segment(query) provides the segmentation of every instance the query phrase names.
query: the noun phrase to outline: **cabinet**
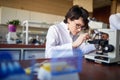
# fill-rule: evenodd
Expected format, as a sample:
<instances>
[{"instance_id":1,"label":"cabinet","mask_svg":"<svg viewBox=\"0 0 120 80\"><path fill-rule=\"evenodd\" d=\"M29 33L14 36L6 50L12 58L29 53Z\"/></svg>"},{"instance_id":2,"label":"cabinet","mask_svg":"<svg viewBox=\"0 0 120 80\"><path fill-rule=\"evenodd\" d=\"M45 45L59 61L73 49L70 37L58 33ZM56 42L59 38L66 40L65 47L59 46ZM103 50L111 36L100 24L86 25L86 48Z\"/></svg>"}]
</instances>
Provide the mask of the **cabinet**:
<instances>
[{"instance_id":1,"label":"cabinet","mask_svg":"<svg viewBox=\"0 0 120 80\"><path fill-rule=\"evenodd\" d=\"M17 19L18 19L22 22L25 20L30 20L30 11L17 9L16 18Z\"/></svg>"},{"instance_id":2,"label":"cabinet","mask_svg":"<svg viewBox=\"0 0 120 80\"><path fill-rule=\"evenodd\" d=\"M0 52L1 55L2 53L7 51L8 52L12 55L13 60L20 60L21 58L21 50L19 49L1 49Z\"/></svg>"},{"instance_id":3,"label":"cabinet","mask_svg":"<svg viewBox=\"0 0 120 80\"><path fill-rule=\"evenodd\" d=\"M18 19L22 22L25 20L32 20L42 22L51 23L55 23L63 20L64 18L64 16L55 15L43 13L41 12L27 11L29 10L18 9L6 7L0 7L0 16L1 20L0 18L0 24L6 24L6 22L10 21L8 20Z\"/></svg>"},{"instance_id":4,"label":"cabinet","mask_svg":"<svg viewBox=\"0 0 120 80\"><path fill-rule=\"evenodd\" d=\"M35 12L30 12L30 20L32 20L42 22L52 23L56 23L62 21L63 21L64 17L65 16L61 16L49 14Z\"/></svg>"},{"instance_id":5,"label":"cabinet","mask_svg":"<svg viewBox=\"0 0 120 80\"><path fill-rule=\"evenodd\" d=\"M13 60L24 60L37 59L45 58L45 48L3 48L5 49L0 48L0 54L5 51L9 52L12 56L13 58Z\"/></svg>"},{"instance_id":6,"label":"cabinet","mask_svg":"<svg viewBox=\"0 0 120 80\"><path fill-rule=\"evenodd\" d=\"M45 58L45 50L41 48L42 49L24 49L23 52L23 59L25 60L36 59Z\"/></svg>"},{"instance_id":7,"label":"cabinet","mask_svg":"<svg viewBox=\"0 0 120 80\"><path fill-rule=\"evenodd\" d=\"M3 7L1 7L1 24L5 24L10 20L16 19L16 18L17 14L16 16L17 10L15 9Z\"/></svg>"},{"instance_id":8,"label":"cabinet","mask_svg":"<svg viewBox=\"0 0 120 80\"><path fill-rule=\"evenodd\" d=\"M1 12L0 10L1 14L0 17L1 15L1 21L0 22L1 24L5 24L9 21L11 20L18 19L21 21L23 21L27 19L28 21L30 19L29 14L30 16L30 12L26 10L22 10L13 8L4 7L0 7Z\"/></svg>"}]
</instances>

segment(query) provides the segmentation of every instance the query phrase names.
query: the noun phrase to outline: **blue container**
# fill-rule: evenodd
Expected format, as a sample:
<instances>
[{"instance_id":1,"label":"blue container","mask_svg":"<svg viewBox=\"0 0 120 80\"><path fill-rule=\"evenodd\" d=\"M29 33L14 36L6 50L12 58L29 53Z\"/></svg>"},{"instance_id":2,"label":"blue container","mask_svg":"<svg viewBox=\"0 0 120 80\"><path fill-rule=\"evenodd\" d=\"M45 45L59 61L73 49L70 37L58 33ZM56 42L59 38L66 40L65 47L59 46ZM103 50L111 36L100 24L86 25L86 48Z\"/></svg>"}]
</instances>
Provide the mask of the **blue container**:
<instances>
[{"instance_id":1,"label":"blue container","mask_svg":"<svg viewBox=\"0 0 120 80\"><path fill-rule=\"evenodd\" d=\"M74 73L81 72L82 68L82 51L78 49L73 49L74 56L59 58L52 58L51 61L51 74L54 75L60 75ZM63 50L59 50L58 53L63 52L65 52Z\"/></svg>"}]
</instances>

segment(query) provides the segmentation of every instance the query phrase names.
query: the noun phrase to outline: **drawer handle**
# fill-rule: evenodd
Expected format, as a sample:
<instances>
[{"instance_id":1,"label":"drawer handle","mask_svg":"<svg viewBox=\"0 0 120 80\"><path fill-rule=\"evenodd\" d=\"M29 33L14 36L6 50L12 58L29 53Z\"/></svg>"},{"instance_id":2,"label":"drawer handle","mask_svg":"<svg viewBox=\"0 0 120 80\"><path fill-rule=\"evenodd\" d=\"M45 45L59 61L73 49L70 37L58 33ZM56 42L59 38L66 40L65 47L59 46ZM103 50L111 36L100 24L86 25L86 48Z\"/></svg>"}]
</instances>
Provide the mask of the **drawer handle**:
<instances>
[{"instance_id":1,"label":"drawer handle","mask_svg":"<svg viewBox=\"0 0 120 80\"><path fill-rule=\"evenodd\" d=\"M35 58L35 55L32 55L27 58Z\"/></svg>"}]
</instances>

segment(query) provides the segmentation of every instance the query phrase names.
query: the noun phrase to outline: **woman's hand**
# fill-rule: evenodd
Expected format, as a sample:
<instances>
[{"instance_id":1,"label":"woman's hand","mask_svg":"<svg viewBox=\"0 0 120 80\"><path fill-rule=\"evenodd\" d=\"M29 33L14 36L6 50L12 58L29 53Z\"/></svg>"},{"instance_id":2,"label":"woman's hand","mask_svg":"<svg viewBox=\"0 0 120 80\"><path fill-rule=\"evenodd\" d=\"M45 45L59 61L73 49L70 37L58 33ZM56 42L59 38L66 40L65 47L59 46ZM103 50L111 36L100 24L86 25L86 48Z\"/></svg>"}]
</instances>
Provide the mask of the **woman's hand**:
<instances>
[{"instance_id":1,"label":"woman's hand","mask_svg":"<svg viewBox=\"0 0 120 80\"><path fill-rule=\"evenodd\" d=\"M72 47L75 48L79 46L86 40L90 38L88 33L83 33L85 34L80 34L80 36L76 39L77 40L73 42Z\"/></svg>"}]
</instances>

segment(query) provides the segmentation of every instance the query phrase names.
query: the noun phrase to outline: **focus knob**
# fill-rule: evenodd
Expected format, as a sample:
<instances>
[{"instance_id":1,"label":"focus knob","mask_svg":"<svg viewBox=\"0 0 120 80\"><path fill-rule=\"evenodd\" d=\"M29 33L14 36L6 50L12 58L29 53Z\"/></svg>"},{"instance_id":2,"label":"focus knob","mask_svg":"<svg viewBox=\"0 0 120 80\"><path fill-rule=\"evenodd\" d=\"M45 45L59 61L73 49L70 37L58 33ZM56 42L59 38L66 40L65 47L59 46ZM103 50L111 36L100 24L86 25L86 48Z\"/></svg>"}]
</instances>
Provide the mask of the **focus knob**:
<instances>
[{"instance_id":1,"label":"focus knob","mask_svg":"<svg viewBox=\"0 0 120 80\"><path fill-rule=\"evenodd\" d=\"M114 51L114 46L112 45L106 45L103 50L103 51L107 53L107 52L111 52Z\"/></svg>"}]
</instances>

